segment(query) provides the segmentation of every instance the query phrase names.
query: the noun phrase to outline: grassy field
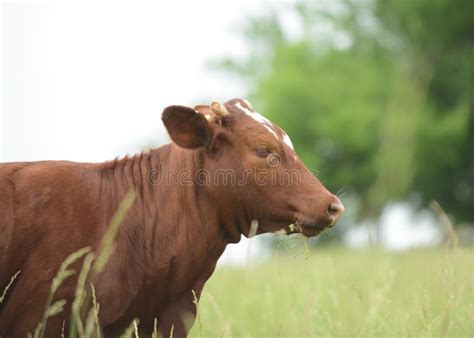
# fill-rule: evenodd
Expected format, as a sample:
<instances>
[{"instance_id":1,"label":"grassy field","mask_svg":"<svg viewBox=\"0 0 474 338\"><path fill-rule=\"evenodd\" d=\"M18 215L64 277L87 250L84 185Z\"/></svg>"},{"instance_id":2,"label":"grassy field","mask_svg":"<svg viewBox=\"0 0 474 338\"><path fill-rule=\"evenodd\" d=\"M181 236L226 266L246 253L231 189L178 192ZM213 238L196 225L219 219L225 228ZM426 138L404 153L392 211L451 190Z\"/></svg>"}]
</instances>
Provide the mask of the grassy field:
<instances>
[{"instance_id":1,"label":"grassy field","mask_svg":"<svg viewBox=\"0 0 474 338\"><path fill-rule=\"evenodd\" d=\"M398 337L474 337L474 251L465 249L420 250L401 253L391 253L378 250L354 250L339 248L329 248L296 254L277 254L269 262L244 268L228 267L219 267L206 286L199 304L198 317L191 332L191 337Z\"/></svg>"}]
</instances>

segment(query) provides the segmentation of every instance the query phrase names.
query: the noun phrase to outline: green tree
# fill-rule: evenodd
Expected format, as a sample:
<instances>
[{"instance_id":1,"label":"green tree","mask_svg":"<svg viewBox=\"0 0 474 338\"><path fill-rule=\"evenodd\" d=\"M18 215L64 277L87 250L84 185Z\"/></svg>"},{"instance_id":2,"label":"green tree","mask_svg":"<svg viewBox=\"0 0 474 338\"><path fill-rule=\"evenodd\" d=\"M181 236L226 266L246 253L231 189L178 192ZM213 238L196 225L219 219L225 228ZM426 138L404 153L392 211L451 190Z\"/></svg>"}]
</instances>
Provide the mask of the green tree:
<instances>
[{"instance_id":1,"label":"green tree","mask_svg":"<svg viewBox=\"0 0 474 338\"><path fill-rule=\"evenodd\" d=\"M409 56L415 74L425 87L427 99L422 113L424 122L419 127L417 135L417 170L415 176L413 189L421 193L424 198L437 200L460 221L474 221L474 135L474 118L472 84L474 74L474 2L461 0L409 1L382 0L376 2L375 13L387 31L399 40L399 48L393 50L394 56L400 58Z\"/></svg>"},{"instance_id":2,"label":"green tree","mask_svg":"<svg viewBox=\"0 0 474 338\"><path fill-rule=\"evenodd\" d=\"M278 5L265 16L251 19L244 25L244 34L252 52L245 60L228 59L221 61L220 66L241 76L249 83L250 96L264 113L286 129L291 136L299 154L329 188L337 191L340 187L362 199L361 217L375 218L387 201L406 198L410 192L418 192L425 200L436 199L459 219L474 220L474 156L472 94L472 13L470 1L435 0L437 1L387 1L361 3L347 1L334 3L302 2L292 5ZM285 28L284 19L290 13L297 17L301 33L297 38L290 36ZM329 27L329 33L322 34L319 27Z\"/></svg>"}]
</instances>

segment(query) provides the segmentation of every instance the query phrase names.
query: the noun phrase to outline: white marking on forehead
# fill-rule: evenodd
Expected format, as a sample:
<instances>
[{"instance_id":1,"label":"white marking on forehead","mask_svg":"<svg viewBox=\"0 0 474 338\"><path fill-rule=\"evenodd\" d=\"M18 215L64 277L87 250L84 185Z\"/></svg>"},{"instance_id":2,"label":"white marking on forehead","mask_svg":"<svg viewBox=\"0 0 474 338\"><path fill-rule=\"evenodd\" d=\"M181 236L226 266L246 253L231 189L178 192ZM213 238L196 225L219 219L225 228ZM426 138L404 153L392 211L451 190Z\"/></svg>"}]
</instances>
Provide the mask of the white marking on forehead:
<instances>
[{"instance_id":1,"label":"white marking on forehead","mask_svg":"<svg viewBox=\"0 0 474 338\"><path fill-rule=\"evenodd\" d=\"M291 140L289 136L285 133L284 132L283 141L283 142L293 150L294 150L294 148Z\"/></svg>"},{"instance_id":2,"label":"white marking on forehead","mask_svg":"<svg viewBox=\"0 0 474 338\"><path fill-rule=\"evenodd\" d=\"M236 109L237 108L253 119L260 123L278 139L279 139L277 133L273 130L271 121L266 118L257 112L252 111L243 106L240 102L239 102L235 104Z\"/></svg>"},{"instance_id":3,"label":"white marking on forehead","mask_svg":"<svg viewBox=\"0 0 474 338\"><path fill-rule=\"evenodd\" d=\"M245 99L242 100L248 105L246 106L249 106L252 110L253 108L249 101Z\"/></svg>"},{"instance_id":4,"label":"white marking on forehead","mask_svg":"<svg viewBox=\"0 0 474 338\"><path fill-rule=\"evenodd\" d=\"M237 108L243 112L247 115L263 125L266 129L270 131L276 138L280 140L280 139L275 131L272 127L273 126L272 122L257 112L252 111L245 107L239 102L238 102L234 104L236 108ZM291 140L288 135L284 132L283 131L283 135L282 140L287 146L293 150L294 150L294 148ZM248 105L248 106L252 106L251 105L244 100Z\"/></svg>"},{"instance_id":5,"label":"white marking on forehead","mask_svg":"<svg viewBox=\"0 0 474 338\"><path fill-rule=\"evenodd\" d=\"M235 104L236 109L237 108L255 120L260 123L265 124L263 123L271 124L271 122L266 118L257 112L252 111L245 107L239 102Z\"/></svg>"},{"instance_id":6,"label":"white marking on forehead","mask_svg":"<svg viewBox=\"0 0 474 338\"><path fill-rule=\"evenodd\" d=\"M277 134L272 128L265 124L264 123L264 127L270 132L279 140L279 138Z\"/></svg>"}]
</instances>

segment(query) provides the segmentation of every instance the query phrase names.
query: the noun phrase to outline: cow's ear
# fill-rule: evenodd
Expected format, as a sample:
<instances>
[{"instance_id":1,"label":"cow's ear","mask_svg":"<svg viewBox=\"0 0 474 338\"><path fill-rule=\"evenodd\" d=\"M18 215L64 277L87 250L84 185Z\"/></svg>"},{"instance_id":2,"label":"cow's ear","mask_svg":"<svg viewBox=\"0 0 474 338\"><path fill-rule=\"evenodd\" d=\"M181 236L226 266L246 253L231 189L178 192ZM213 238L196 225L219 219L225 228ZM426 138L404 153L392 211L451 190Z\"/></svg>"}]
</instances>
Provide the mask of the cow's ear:
<instances>
[{"instance_id":1,"label":"cow's ear","mask_svg":"<svg viewBox=\"0 0 474 338\"><path fill-rule=\"evenodd\" d=\"M189 107L173 105L168 107L163 111L162 118L164 124L173 142L183 148L190 149L194 149L202 147L207 147L211 145L214 137L214 130L203 114L199 113Z\"/></svg>"}]
</instances>

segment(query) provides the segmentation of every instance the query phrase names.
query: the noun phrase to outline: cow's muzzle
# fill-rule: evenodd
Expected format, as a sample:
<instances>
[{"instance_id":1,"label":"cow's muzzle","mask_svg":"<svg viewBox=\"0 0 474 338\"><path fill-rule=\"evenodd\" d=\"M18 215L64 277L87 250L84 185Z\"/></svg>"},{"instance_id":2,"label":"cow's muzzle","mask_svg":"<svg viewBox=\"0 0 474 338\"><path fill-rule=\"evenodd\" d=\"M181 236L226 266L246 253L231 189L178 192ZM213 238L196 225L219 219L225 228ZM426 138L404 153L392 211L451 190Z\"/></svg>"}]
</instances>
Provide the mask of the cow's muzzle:
<instances>
[{"instance_id":1,"label":"cow's muzzle","mask_svg":"<svg viewBox=\"0 0 474 338\"><path fill-rule=\"evenodd\" d=\"M344 206L340 200L339 198L335 197L335 201L329 204L327 208L327 213L329 220L328 227L333 227L341 217L345 210Z\"/></svg>"}]
</instances>

